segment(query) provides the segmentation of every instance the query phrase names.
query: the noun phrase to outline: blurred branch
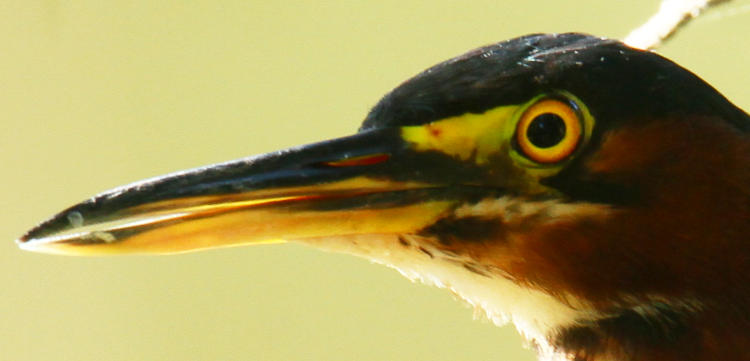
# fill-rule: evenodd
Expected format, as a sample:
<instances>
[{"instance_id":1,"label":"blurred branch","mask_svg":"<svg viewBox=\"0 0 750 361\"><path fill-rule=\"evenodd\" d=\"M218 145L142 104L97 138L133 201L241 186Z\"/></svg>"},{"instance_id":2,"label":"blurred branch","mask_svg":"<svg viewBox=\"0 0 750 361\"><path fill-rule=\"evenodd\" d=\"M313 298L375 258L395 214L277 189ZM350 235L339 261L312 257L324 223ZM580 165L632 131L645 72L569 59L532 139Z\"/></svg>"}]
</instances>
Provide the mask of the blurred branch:
<instances>
[{"instance_id":1,"label":"blurred branch","mask_svg":"<svg viewBox=\"0 0 750 361\"><path fill-rule=\"evenodd\" d=\"M692 19L698 16L706 10L720 3L727 2L731 0L662 0L659 10L644 24L634 30L625 38L624 42L630 46L646 50L654 49L669 39Z\"/></svg>"}]
</instances>

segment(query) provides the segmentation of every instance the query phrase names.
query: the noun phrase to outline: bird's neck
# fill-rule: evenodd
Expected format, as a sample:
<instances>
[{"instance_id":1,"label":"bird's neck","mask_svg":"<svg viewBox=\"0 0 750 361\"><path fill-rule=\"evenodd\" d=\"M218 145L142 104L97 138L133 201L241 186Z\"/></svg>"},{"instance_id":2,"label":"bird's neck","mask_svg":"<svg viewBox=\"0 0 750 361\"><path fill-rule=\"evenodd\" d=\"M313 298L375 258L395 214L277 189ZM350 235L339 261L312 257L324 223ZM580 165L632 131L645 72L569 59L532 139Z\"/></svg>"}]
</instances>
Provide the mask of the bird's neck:
<instances>
[{"instance_id":1,"label":"bird's neck","mask_svg":"<svg viewBox=\"0 0 750 361\"><path fill-rule=\"evenodd\" d=\"M703 361L714 360L731 361L750 360L750 338L746 331L750 324L750 318L742 313L739 307L729 307L738 311L734 314L728 314L724 308L721 314L708 310L675 309L666 305L653 305L646 309L631 309L612 316L561 330L553 335L549 342L566 356L560 359L580 361Z\"/></svg>"}]
</instances>

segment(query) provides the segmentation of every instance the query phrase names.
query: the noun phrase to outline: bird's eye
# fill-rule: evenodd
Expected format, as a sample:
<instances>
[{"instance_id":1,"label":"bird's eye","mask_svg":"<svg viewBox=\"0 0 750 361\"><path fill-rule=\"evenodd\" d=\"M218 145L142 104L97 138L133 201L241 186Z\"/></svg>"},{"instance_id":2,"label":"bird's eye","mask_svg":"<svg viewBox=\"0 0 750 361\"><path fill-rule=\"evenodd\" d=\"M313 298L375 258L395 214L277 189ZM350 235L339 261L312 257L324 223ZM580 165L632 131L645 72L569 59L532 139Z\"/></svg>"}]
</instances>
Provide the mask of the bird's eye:
<instances>
[{"instance_id":1,"label":"bird's eye","mask_svg":"<svg viewBox=\"0 0 750 361\"><path fill-rule=\"evenodd\" d=\"M522 115L518 123L516 131L516 141L522 153L530 159L538 163L554 163L562 161L574 152L582 137L582 126L580 117L576 108L570 103L556 99L547 98L539 101L530 106Z\"/></svg>"}]
</instances>

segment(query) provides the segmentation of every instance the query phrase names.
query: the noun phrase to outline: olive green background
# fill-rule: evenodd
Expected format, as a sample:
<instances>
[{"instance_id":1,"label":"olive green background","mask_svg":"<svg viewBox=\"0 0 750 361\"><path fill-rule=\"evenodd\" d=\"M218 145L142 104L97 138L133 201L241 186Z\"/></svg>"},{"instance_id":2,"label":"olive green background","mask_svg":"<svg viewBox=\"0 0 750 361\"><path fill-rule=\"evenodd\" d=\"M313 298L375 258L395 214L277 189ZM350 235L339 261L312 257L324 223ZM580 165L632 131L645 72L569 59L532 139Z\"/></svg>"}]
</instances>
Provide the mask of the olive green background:
<instances>
[{"instance_id":1,"label":"olive green background","mask_svg":"<svg viewBox=\"0 0 750 361\"><path fill-rule=\"evenodd\" d=\"M351 133L382 94L425 67L475 47L532 32L582 31L612 37L622 37L657 9L657 0L619 1L368 1L61 1L0 1L0 334L0 360L533 360L511 326L500 328L472 319L472 311L445 291L411 283L392 270L362 260L288 244L226 249L174 256L83 258L31 254L18 250L12 241L33 225L65 207L101 191L142 178ZM750 109L750 72L747 68L750 0L723 7L693 25L660 51L701 75L739 105ZM618 84L601 84L604 90Z\"/></svg>"}]
</instances>

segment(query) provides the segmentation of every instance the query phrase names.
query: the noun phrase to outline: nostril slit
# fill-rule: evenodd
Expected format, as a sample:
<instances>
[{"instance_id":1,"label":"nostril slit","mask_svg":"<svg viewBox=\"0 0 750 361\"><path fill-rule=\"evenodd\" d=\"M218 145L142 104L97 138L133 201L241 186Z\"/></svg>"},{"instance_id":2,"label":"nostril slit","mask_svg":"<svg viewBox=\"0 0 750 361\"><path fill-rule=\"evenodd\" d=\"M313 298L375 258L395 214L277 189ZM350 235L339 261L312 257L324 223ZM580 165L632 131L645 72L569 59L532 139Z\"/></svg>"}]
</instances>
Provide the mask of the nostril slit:
<instances>
[{"instance_id":1,"label":"nostril slit","mask_svg":"<svg viewBox=\"0 0 750 361\"><path fill-rule=\"evenodd\" d=\"M363 166L372 165L384 162L390 159L390 154L379 153L379 154L367 155L341 159L341 160L322 162L316 164L320 166L331 167L340 167Z\"/></svg>"}]
</instances>

